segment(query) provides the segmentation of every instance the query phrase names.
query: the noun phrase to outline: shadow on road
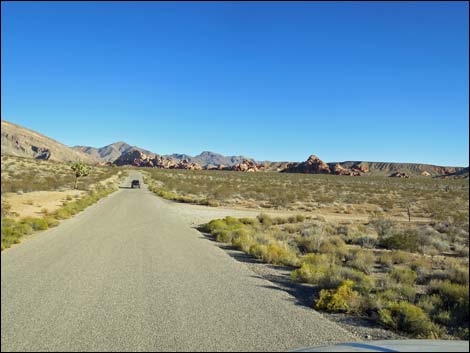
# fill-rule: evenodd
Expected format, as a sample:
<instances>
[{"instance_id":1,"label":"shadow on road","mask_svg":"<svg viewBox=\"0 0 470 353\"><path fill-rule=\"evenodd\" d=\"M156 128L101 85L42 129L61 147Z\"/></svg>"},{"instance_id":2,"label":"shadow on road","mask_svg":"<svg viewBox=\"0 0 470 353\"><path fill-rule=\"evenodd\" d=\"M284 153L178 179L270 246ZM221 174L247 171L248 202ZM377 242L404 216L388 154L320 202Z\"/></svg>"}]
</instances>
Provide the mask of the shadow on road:
<instances>
[{"instance_id":1,"label":"shadow on road","mask_svg":"<svg viewBox=\"0 0 470 353\"><path fill-rule=\"evenodd\" d=\"M193 227L200 232L201 238L210 241L223 250L234 259L240 262L246 263L256 275L252 277L260 277L274 284L261 286L269 289L285 291L291 295L295 304L307 307L312 308L314 297L318 297L319 290L312 286L305 284L293 282L290 278L290 274L293 268L286 266L273 265L264 263L256 258L237 249L231 245L220 243L216 241L215 237L209 234L201 232L197 227Z\"/></svg>"}]
</instances>

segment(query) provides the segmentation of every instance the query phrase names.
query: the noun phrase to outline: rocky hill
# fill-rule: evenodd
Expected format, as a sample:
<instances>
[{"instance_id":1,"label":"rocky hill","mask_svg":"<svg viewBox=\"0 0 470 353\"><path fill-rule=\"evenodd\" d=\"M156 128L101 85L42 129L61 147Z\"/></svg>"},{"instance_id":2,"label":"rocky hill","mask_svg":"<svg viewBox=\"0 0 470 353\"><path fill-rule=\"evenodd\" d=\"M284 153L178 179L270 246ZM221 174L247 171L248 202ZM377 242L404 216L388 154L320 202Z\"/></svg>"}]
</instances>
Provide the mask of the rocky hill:
<instances>
[{"instance_id":1,"label":"rocky hill","mask_svg":"<svg viewBox=\"0 0 470 353\"><path fill-rule=\"evenodd\" d=\"M217 166L221 165L230 167L231 166L242 163L246 160L254 161L252 159L242 156L226 156L216 153L208 151L203 151L198 155L193 157L189 155L183 154L177 154L167 155L163 156L166 157L178 160L186 160L190 162L199 164L204 167L209 166Z\"/></svg>"},{"instance_id":2,"label":"rocky hill","mask_svg":"<svg viewBox=\"0 0 470 353\"><path fill-rule=\"evenodd\" d=\"M202 168L199 164L191 162L184 160L181 161L151 153L147 154L142 152L139 148L132 147L121 155L121 156L112 163L119 166L126 165L130 165L138 167L146 167L166 169L178 169L197 170L201 170Z\"/></svg>"},{"instance_id":3,"label":"rocky hill","mask_svg":"<svg viewBox=\"0 0 470 353\"><path fill-rule=\"evenodd\" d=\"M203 167L214 168L218 168L221 164L225 167L230 167L248 160L252 161L252 159L242 156L226 156L216 153L208 151L204 151L195 157L185 154L180 154L162 155L161 157L171 160L198 164ZM135 146L133 146L121 141L99 148L87 146L74 146L73 148L78 151L85 153L102 162L113 162L123 155L124 155L133 150L137 150L146 155L152 155L157 153Z\"/></svg>"},{"instance_id":4,"label":"rocky hill","mask_svg":"<svg viewBox=\"0 0 470 353\"><path fill-rule=\"evenodd\" d=\"M315 155L311 155L305 162L295 163L291 163L281 172L294 173L328 174L357 176L385 176L405 178L412 176L421 176L436 177L440 176L459 177L464 178L468 173L468 168L439 166L426 164L408 163L367 162L365 161L352 161L325 163Z\"/></svg>"},{"instance_id":5,"label":"rocky hill","mask_svg":"<svg viewBox=\"0 0 470 353\"><path fill-rule=\"evenodd\" d=\"M1 119L1 155L10 155L38 159L60 161L66 162L75 161L82 161L88 163L94 163L98 161L92 156L74 149L32 130L23 127Z\"/></svg>"},{"instance_id":6,"label":"rocky hill","mask_svg":"<svg viewBox=\"0 0 470 353\"><path fill-rule=\"evenodd\" d=\"M132 149L141 151L143 153L148 155L152 154L152 152L139 147L130 145L125 142L120 141L105 146L100 148L98 148L87 146L73 146L74 149L90 155L98 160L102 162L113 162L118 159L121 155L125 154Z\"/></svg>"},{"instance_id":7,"label":"rocky hill","mask_svg":"<svg viewBox=\"0 0 470 353\"><path fill-rule=\"evenodd\" d=\"M457 173L465 168L457 167L439 166L426 164L412 163L403 163L381 162L353 161L340 162L340 165L346 168L353 168L360 165L365 166L368 170L369 175L378 176L389 176L395 173L404 173L410 176L439 176Z\"/></svg>"}]
</instances>

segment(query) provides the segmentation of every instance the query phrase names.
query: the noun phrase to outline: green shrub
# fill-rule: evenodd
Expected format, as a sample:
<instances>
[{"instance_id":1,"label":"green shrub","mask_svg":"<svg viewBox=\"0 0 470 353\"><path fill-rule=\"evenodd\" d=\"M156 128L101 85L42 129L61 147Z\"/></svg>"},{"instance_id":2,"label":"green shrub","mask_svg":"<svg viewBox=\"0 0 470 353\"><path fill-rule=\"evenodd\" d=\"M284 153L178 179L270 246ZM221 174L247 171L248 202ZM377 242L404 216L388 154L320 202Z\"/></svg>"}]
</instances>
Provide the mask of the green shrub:
<instances>
[{"instance_id":1,"label":"green shrub","mask_svg":"<svg viewBox=\"0 0 470 353\"><path fill-rule=\"evenodd\" d=\"M59 222L56 218L52 217L46 217L45 220L46 221L49 228L53 227L58 226Z\"/></svg>"},{"instance_id":2,"label":"green shrub","mask_svg":"<svg viewBox=\"0 0 470 353\"><path fill-rule=\"evenodd\" d=\"M54 214L54 216L61 220L70 218L71 217L71 213L66 209L63 209L65 208L57 210Z\"/></svg>"},{"instance_id":3,"label":"green shrub","mask_svg":"<svg viewBox=\"0 0 470 353\"><path fill-rule=\"evenodd\" d=\"M432 280L429 285L428 292L430 294L435 294L439 295L443 303L442 308L451 312L453 316L452 324L457 326L460 325L468 325L469 315L469 286L452 283L448 280L444 281L440 281Z\"/></svg>"},{"instance_id":4,"label":"green shrub","mask_svg":"<svg viewBox=\"0 0 470 353\"><path fill-rule=\"evenodd\" d=\"M360 307L360 297L359 293L353 290L354 282L349 280L342 283L337 289L327 290L321 290L319 299L315 302L314 306L316 309L329 311L336 312L345 312L349 313L354 312L358 312Z\"/></svg>"},{"instance_id":5,"label":"green shrub","mask_svg":"<svg viewBox=\"0 0 470 353\"><path fill-rule=\"evenodd\" d=\"M29 217L26 217L20 220L21 225L22 224L25 224L30 226L33 230L37 231L40 230L44 230L48 229L48 224L46 220L45 219Z\"/></svg>"},{"instance_id":6,"label":"green shrub","mask_svg":"<svg viewBox=\"0 0 470 353\"><path fill-rule=\"evenodd\" d=\"M340 278L338 278L337 266L333 264L314 265L307 263L303 263L300 268L297 269L291 273L291 278L293 281L302 282L308 283L320 286L322 288L335 288L342 282Z\"/></svg>"},{"instance_id":7,"label":"green shrub","mask_svg":"<svg viewBox=\"0 0 470 353\"><path fill-rule=\"evenodd\" d=\"M272 219L269 215L263 213L259 215L258 214L257 218L259 222L265 226L271 226L273 224L273 220Z\"/></svg>"},{"instance_id":8,"label":"green shrub","mask_svg":"<svg viewBox=\"0 0 470 353\"><path fill-rule=\"evenodd\" d=\"M403 230L398 228L394 229L382 236L379 236L379 245L387 249L406 250L406 251L415 252L420 248L419 238L416 229L407 228Z\"/></svg>"},{"instance_id":9,"label":"green shrub","mask_svg":"<svg viewBox=\"0 0 470 353\"><path fill-rule=\"evenodd\" d=\"M412 285L416 282L417 276L416 272L410 269L406 268L394 268L390 273L391 278L392 278L396 281L401 284L405 284Z\"/></svg>"},{"instance_id":10,"label":"green shrub","mask_svg":"<svg viewBox=\"0 0 470 353\"><path fill-rule=\"evenodd\" d=\"M431 322L429 318L422 309L410 303L404 301L399 303L392 303L388 308L382 309L379 312L380 321L385 325L394 329L396 329L424 338L436 337L440 332L439 328Z\"/></svg>"},{"instance_id":11,"label":"green shrub","mask_svg":"<svg viewBox=\"0 0 470 353\"><path fill-rule=\"evenodd\" d=\"M288 265L295 266L298 264L298 259L296 253L285 244L277 242L279 243L273 243L268 246L267 250L267 255L265 259L268 263Z\"/></svg>"},{"instance_id":12,"label":"green shrub","mask_svg":"<svg viewBox=\"0 0 470 353\"><path fill-rule=\"evenodd\" d=\"M347 262L348 265L358 270L365 272L366 274L370 274L372 270L375 263L375 257L373 253L369 251L362 250L350 251L350 257Z\"/></svg>"}]
</instances>

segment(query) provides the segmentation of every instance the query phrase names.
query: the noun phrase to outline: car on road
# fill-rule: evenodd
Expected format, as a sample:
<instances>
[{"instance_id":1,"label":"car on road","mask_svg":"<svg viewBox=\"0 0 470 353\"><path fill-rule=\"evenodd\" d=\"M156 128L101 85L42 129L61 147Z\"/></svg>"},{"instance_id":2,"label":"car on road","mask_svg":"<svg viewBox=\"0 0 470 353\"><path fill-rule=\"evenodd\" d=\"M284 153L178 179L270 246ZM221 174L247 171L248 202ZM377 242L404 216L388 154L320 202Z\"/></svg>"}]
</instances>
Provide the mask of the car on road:
<instances>
[{"instance_id":1,"label":"car on road","mask_svg":"<svg viewBox=\"0 0 470 353\"><path fill-rule=\"evenodd\" d=\"M135 188L134 187L140 188L140 181L138 180L132 180L131 184L131 188Z\"/></svg>"}]
</instances>

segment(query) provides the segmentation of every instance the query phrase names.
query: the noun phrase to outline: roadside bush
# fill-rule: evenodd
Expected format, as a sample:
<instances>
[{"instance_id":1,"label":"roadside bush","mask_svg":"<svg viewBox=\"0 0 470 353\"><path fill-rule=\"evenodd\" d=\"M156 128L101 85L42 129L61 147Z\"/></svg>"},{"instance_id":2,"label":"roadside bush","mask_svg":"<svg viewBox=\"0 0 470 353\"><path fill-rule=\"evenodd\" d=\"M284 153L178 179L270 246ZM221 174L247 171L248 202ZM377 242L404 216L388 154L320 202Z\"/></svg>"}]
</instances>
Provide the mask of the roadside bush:
<instances>
[{"instance_id":1,"label":"roadside bush","mask_svg":"<svg viewBox=\"0 0 470 353\"><path fill-rule=\"evenodd\" d=\"M26 224L29 225L32 229L36 231L40 230L44 230L48 229L48 224L46 220L45 219L29 217L27 217L20 220L21 225L22 224Z\"/></svg>"},{"instance_id":2,"label":"roadside bush","mask_svg":"<svg viewBox=\"0 0 470 353\"><path fill-rule=\"evenodd\" d=\"M286 265L295 266L298 264L298 259L296 253L285 244L278 242L269 244L266 248L264 252L262 252L261 259L266 262L274 264Z\"/></svg>"},{"instance_id":3,"label":"roadside bush","mask_svg":"<svg viewBox=\"0 0 470 353\"><path fill-rule=\"evenodd\" d=\"M439 295L443 303L441 307L442 310L449 310L452 314L453 319L452 324L456 326L463 325L468 325L468 321L470 316L469 311L469 286L453 283L447 280L445 281L440 281L432 280L429 285L428 294L435 294Z\"/></svg>"},{"instance_id":4,"label":"roadside bush","mask_svg":"<svg viewBox=\"0 0 470 353\"><path fill-rule=\"evenodd\" d=\"M291 278L293 281L309 283L324 288L328 289L335 288L343 281L338 275L337 266L332 263L327 263L320 265L314 265L307 263L303 263L300 268L297 269L291 273Z\"/></svg>"},{"instance_id":5,"label":"roadside bush","mask_svg":"<svg viewBox=\"0 0 470 353\"><path fill-rule=\"evenodd\" d=\"M336 312L344 312L348 313L360 311L360 294L352 289L354 282L350 280L346 280L337 289L327 290L325 289L321 290L319 299L315 302L314 306L316 309L329 311Z\"/></svg>"},{"instance_id":6,"label":"roadside bush","mask_svg":"<svg viewBox=\"0 0 470 353\"><path fill-rule=\"evenodd\" d=\"M424 338L436 337L440 334L441 330L435 325L431 321L422 309L408 302L402 302L398 303L392 303L388 308L379 310L380 321L385 325L394 329L398 329L405 332Z\"/></svg>"}]
</instances>

